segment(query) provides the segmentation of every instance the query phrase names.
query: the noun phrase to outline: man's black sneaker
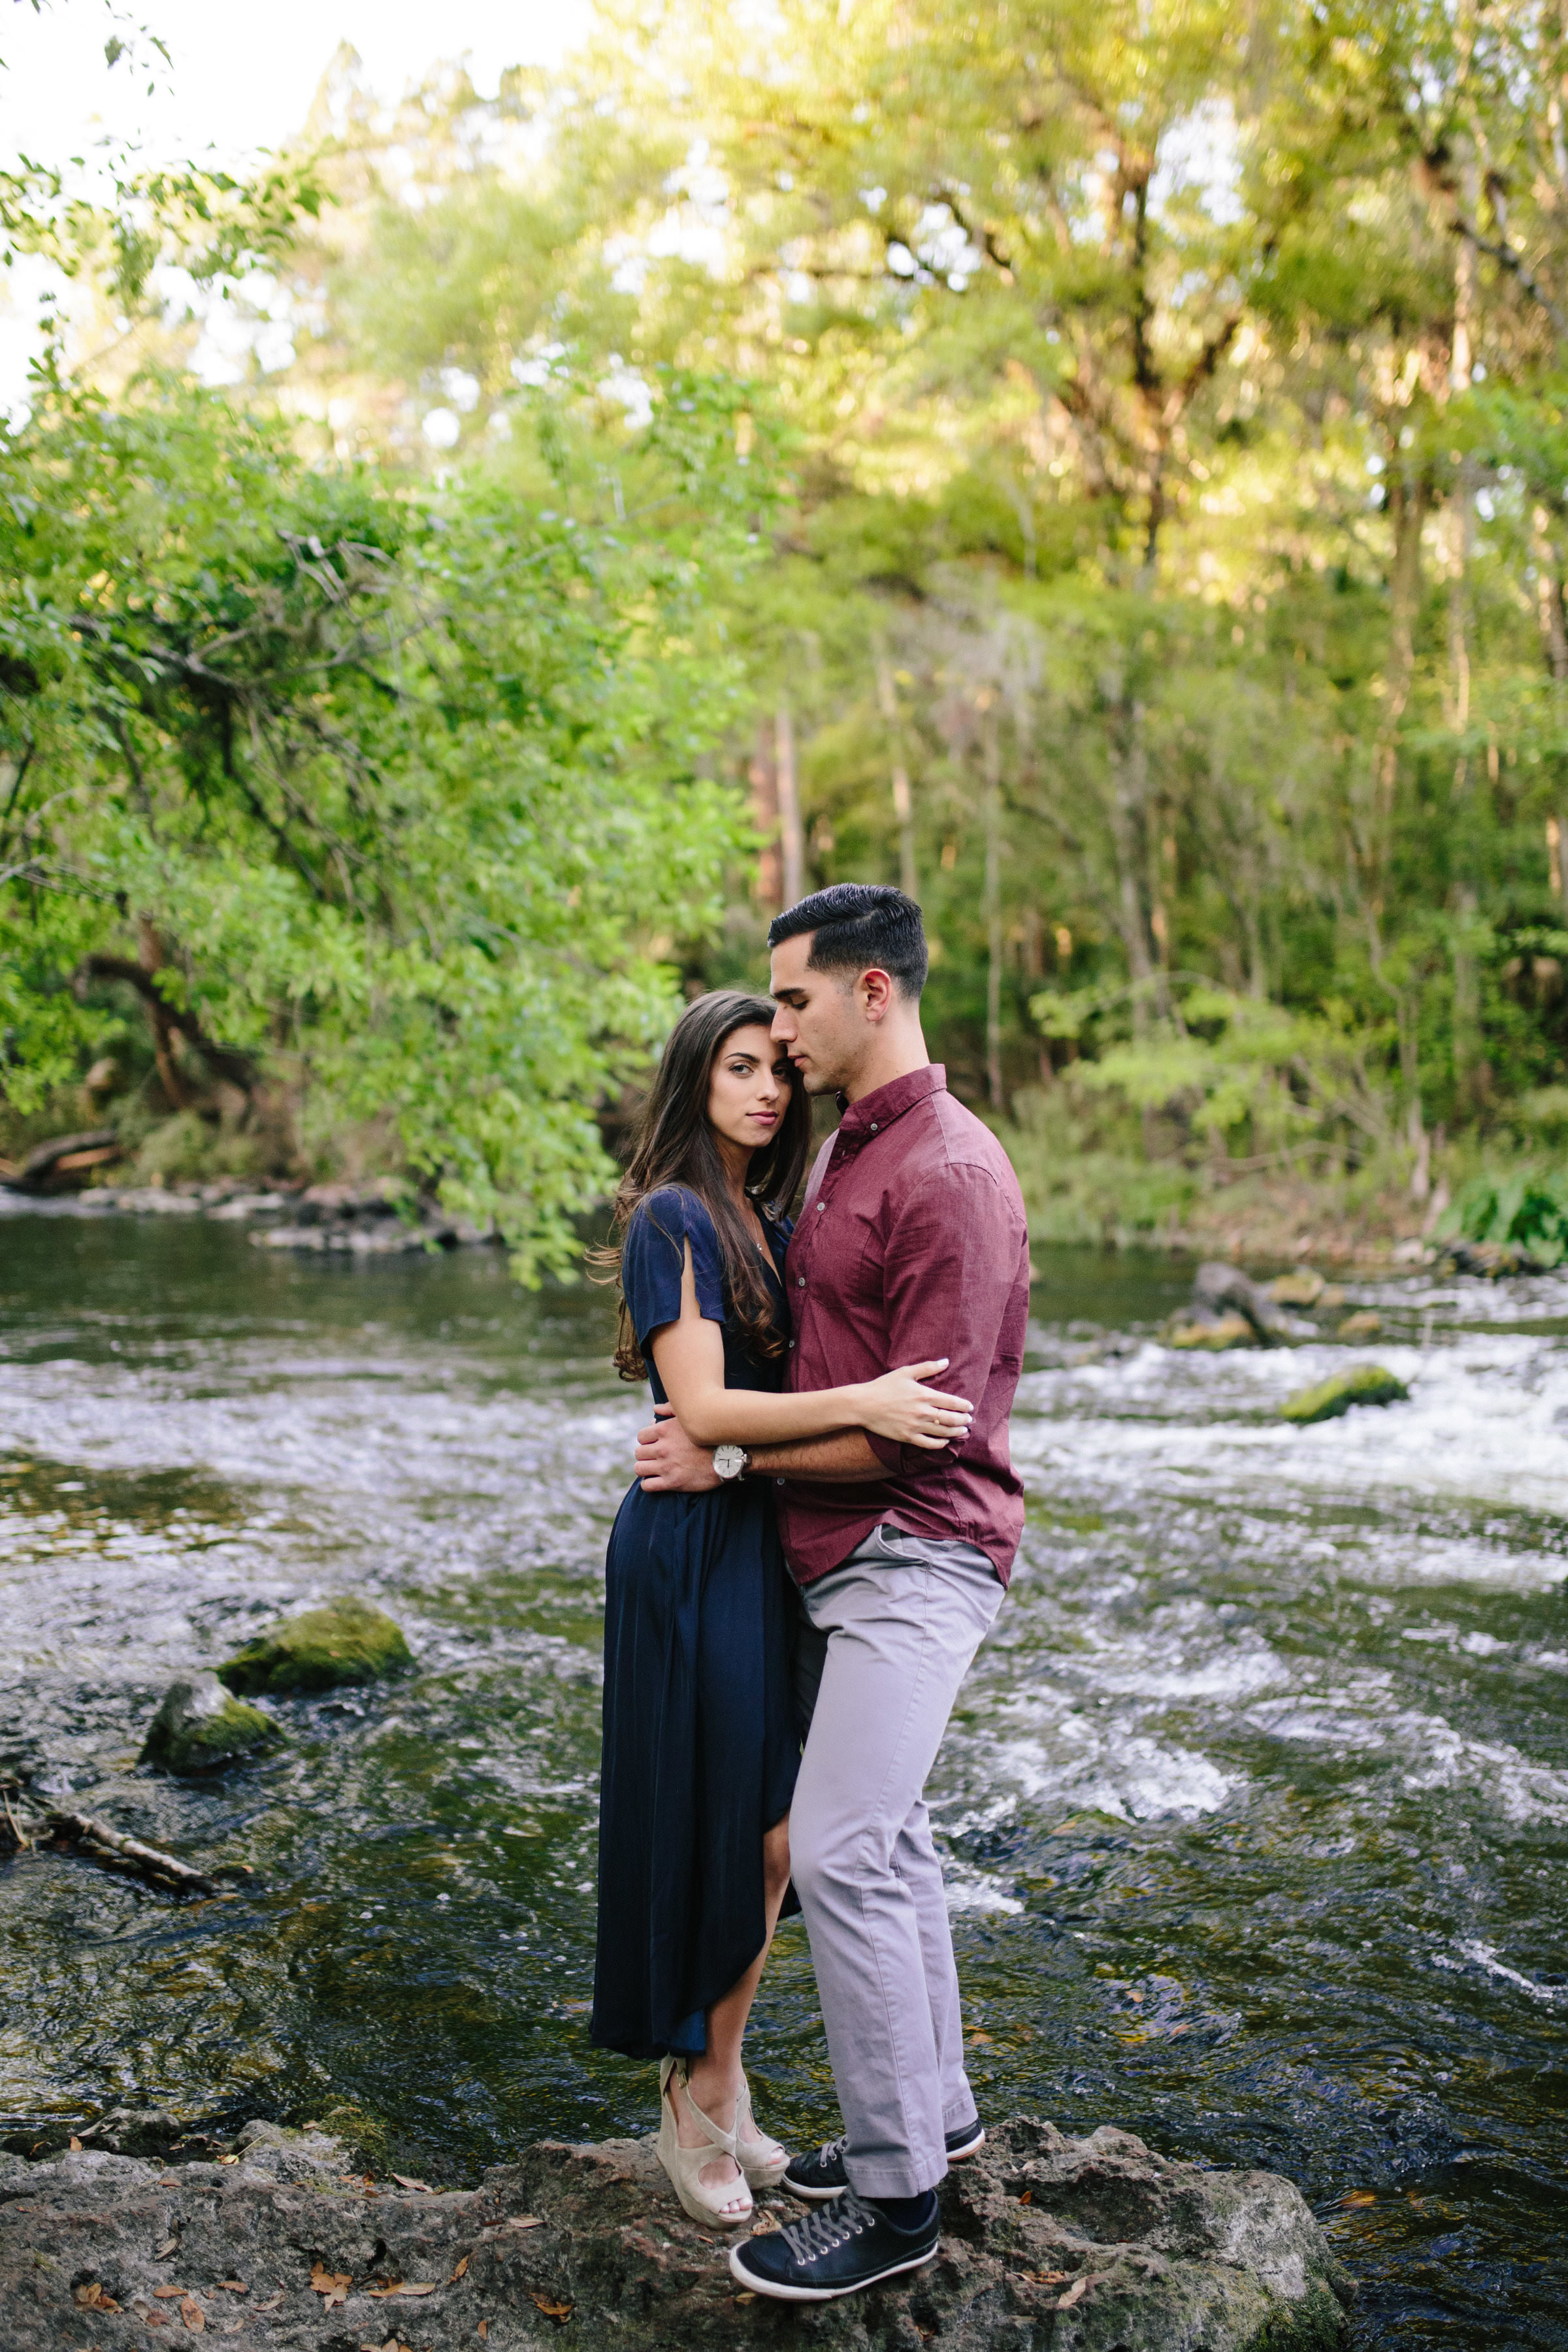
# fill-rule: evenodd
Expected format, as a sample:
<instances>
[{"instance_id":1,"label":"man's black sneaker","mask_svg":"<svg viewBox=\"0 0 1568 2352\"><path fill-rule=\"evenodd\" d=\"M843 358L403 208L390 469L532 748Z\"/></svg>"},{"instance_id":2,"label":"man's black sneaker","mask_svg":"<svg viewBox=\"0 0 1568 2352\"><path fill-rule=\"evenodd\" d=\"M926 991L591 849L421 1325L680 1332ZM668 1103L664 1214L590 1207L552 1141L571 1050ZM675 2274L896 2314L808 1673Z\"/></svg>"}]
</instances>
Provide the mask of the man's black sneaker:
<instances>
[{"instance_id":1,"label":"man's black sneaker","mask_svg":"<svg viewBox=\"0 0 1568 2352\"><path fill-rule=\"evenodd\" d=\"M783 2177L782 2186L805 2202L824 2202L841 2196L849 2186L844 2159L847 2139L842 2137L811 2155L792 2158ZM960 2161L976 2152L985 2140L984 2129L978 2120L945 2134L945 2149L949 2163Z\"/></svg>"},{"instance_id":2,"label":"man's black sneaker","mask_svg":"<svg viewBox=\"0 0 1568 2352\"><path fill-rule=\"evenodd\" d=\"M776 2299L802 2302L824 2301L864 2290L891 2276L918 2268L936 2257L940 2233L934 2199L930 2222L913 2231L902 2231L846 2187L830 2208L816 2210L774 2232L744 2240L731 2250L728 2267L742 2287Z\"/></svg>"}]
</instances>

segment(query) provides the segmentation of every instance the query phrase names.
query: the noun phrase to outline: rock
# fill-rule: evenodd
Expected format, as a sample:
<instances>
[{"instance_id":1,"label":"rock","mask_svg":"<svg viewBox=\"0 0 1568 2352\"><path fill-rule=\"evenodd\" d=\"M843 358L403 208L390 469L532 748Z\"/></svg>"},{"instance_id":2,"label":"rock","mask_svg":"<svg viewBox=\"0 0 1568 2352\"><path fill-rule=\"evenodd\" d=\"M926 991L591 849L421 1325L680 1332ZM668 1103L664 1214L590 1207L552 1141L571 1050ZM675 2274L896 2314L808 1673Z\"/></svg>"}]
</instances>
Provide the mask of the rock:
<instances>
[{"instance_id":1,"label":"rock","mask_svg":"<svg viewBox=\"0 0 1568 2352\"><path fill-rule=\"evenodd\" d=\"M1240 1269L1224 1262L1205 1262L1197 1267L1194 1283L1194 1322L1238 1313L1251 1325L1258 1339L1268 1345L1284 1337L1287 1326L1268 1292L1254 1283Z\"/></svg>"},{"instance_id":2,"label":"rock","mask_svg":"<svg viewBox=\"0 0 1568 2352\"><path fill-rule=\"evenodd\" d=\"M1405 1384L1381 1366L1371 1364L1337 1375L1291 1396L1279 1408L1281 1417L1300 1426L1335 1418L1360 1405L1384 1405L1408 1399L1409 1391Z\"/></svg>"},{"instance_id":3,"label":"rock","mask_svg":"<svg viewBox=\"0 0 1568 2352\"><path fill-rule=\"evenodd\" d=\"M1341 2340L1351 2288L1299 2191L1277 2175L1208 2171L1158 2157L1132 2136L1106 2126L1079 2140L1023 2117L1005 2125L942 2187L942 2243L936 2262L879 2291L797 2314L739 2295L725 2263L727 2243L681 2213L647 2140L575 2147L543 2142L464 2192L367 2194L341 2179L290 2178L267 2168L295 2136L250 2126L228 2162L163 2168L87 2151L0 2177L0 2352L79 2342L84 2313L120 2306L99 2336L107 2352L151 2313L194 2319L158 2287L182 2286L205 2328L219 2329L266 2309L269 2341L305 2352L413 2341L425 2352L471 2352L483 2324L489 2352L541 2352L565 2333L578 2352L708 2352L798 2336L848 2352L900 2352L935 2336L952 2352L1328 2352ZM765 2222L795 2220L804 2210L776 2192L762 2200Z\"/></svg>"},{"instance_id":4,"label":"rock","mask_svg":"<svg viewBox=\"0 0 1568 2352\"><path fill-rule=\"evenodd\" d=\"M219 1678L230 1691L245 1693L312 1692L374 1680L412 1664L412 1654L399 1627L382 1612L354 1597L345 1596L288 1620L246 1644L216 1670Z\"/></svg>"},{"instance_id":5,"label":"rock","mask_svg":"<svg viewBox=\"0 0 1568 2352\"><path fill-rule=\"evenodd\" d=\"M1268 1296L1276 1305L1309 1308L1319 1301L1325 1288L1324 1277L1313 1269L1300 1268L1278 1276L1268 1286Z\"/></svg>"},{"instance_id":6,"label":"rock","mask_svg":"<svg viewBox=\"0 0 1568 2352\"><path fill-rule=\"evenodd\" d=\"M1457 1273L1497 1279L1520 1272L1526 1263L1521 1253L1509 1244L1454 1239L1442 1245L1442 1257L1445 1266Z\"/></svg>"},{"instance_id":7,"label":"rock","mask_svg":"<svg viewBox=\"0 0 1568 2352\"><path fill-rule=\"evenodd\" d=\"M216 1674L206 1673L173 1683L151 1724L141 1754L141 1760L160 1764L176 1774L209 1770L278 1744L282 1736L278 1727L259 1710L231 1696Z\"/></svg>"},{"instance_id":8,"label":"rock","mask_svg":"<svg viewBox=\"0 0 1568 2352\"><path fill-rule=\"evenodd\" d=\"M1319 1314L1324 1314L1337 1310L1346 1303L1348 1293L1342 1285L1330 1284L1321 1292L1317 1304Z\"/></svg>"},{"instance_id":9,"label":"rock","mask_svg":"<svg viewBox=\"0 0 1568 2352\"><path fill-rule=\"evenodd\" d=\"M1257 1346L1258 1338L1252 1323L1241 1313L1232 1313L1211 1319L1190 1321L1175 1318L1164 1327L1163 1336L1167 1346L1178 1349L1204 1349L1219 1351L1238 1347Z\"/></svg>"},{"instance_id":10,"label":"rock","mask_svg":"<svg viewBox=\"0 0 1568 2352\"><path fill-rule=\"evenodd\" d=\"M1373 1310L1361 1310L1347 1317L1337 1327L1335 1337L1341 1340L1372 1337L1379 1333L1383 1328L1381 1316Z\"/></svg>"}]
</instances>

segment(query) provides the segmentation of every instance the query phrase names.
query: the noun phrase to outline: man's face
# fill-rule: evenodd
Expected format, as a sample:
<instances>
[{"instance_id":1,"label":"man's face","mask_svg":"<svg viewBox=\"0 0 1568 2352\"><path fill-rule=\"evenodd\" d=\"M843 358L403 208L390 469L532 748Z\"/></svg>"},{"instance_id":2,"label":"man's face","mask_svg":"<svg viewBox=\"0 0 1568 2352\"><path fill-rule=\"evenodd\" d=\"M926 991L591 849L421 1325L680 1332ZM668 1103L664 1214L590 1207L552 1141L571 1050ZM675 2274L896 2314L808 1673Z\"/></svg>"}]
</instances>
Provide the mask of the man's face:
<instances>
[{"instance_id":1,"label":"man's face","mask_svg":"<svg viewBox=\"0 0 1568 2352\"><path fill-rule=\"evenodd\" d=\"M771 1034L800 1071L808 1095L835 1093L851 1084L870 1034L855 981L844 975L807 969L813 934L802 934L787 939L771 952L771 989L777 1006Z\"/></svg>"}]
</instances>

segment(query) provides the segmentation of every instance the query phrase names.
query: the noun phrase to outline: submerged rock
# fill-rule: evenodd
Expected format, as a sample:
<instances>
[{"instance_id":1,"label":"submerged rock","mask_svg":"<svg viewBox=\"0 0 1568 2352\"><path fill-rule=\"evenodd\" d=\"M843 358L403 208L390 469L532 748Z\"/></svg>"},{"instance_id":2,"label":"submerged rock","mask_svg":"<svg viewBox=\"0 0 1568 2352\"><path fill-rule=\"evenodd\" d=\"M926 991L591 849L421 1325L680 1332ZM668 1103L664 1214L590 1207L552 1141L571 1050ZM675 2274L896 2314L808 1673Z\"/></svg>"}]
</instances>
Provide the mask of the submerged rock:
<instances>
[{"instance_id":1,"label":"submerged rock","mask_svg":"<svg viewBox=\"0 0 1568 2352\"><path fill-rule=\"evenodd\" d=\"M1175 1317L1166 1326L1163 1335L1167 1345L1174 1349L1200 1349L1216 1351L1258 1344L1257 1332L1249 1320L1239 1313L1230 1313L1212 1319L1192 1320Z\"/></svg>"},{"instance_id":2,"label":"submerged rock","mask_svg":"<svg viewBox=\"0 0 1568 2352\"><path fill-rule=\"evenodd\" d=\"M1289 1326L1268 1292L1235 1265L1216 1261L1199 1265L1194 1280L1194 1308L1195 1319L1237 1314L1245 1318L1261 1342L1271 1344L1287 1337Z\"/></svg>"},{"instance_id":3,"label":"submerged rock","mask_svg":"<svg viewBox=\"0 0 1568 2352\"><path fill-rule=\"evenodd\" d=\"M482 2336L489 2352L533 2352L563 2338L584 2352L647 2352L776 2343L783 2333L854 2352L902 2352L935 2336L952 2352L1329 2352L1341 2339L1351 2287L1299 2191L1277 2175L1211 2171L1161 2158L1131 2135L1106 2126L1079 2140L1022 2117L1006 2124L942 2186L942 2244L933 2263L872 2293L798 2313L738 2291L724 2262L728 2244L682 2214L647 2141L538 2145L468 2192L367 2192L344 2177L341 2147L253 2125L239 2136L230 2162L156 2166L89 2150L30 2167L0 2160L0 2352L81 2340L69 2328L88 2318L106 2352L153 2314L225 2332L265 2310L269 2340L309 2352L414 2341L423 2352L467 2352ZM763 2200L757 2222L773 2228L804 2210L776 2193Z\"/></svg>"},{"instance_id":4,"label":"submerged rock","mask_svg":"<svg viewBox=\"0 0 1568 2352\"><path fill-rule=\"evenodd\" d=\"M142 1760L160 1764L176 1774L211 1770L278 1744L283 1737L276 1725L259 1710L230 1696L215 1673L176 1681L168 1690L149 1728L142 1751Z\"/></svg>"},{"instance_id":5,"label":"submerged rock","mask_svg":"<svg viewBox=\"0 0 1568 2352\"><path fill-rule=\"evenodd\" d=\"M1277 1276L1268 1286L1268 1295L1275 1304L1284 1307L1311 1307L1320 1300L1326 1287L1324 1277L1313 1269L1299 1268Z\"/></svg>"},{"instance_id":6,"label":"submerged rock","mask_svg":"<svg viewBox=\"0 0 1568 2352\"><path fill-rule=\"evenodd\" d=\"M1290 1328L1269 1292L1250 1280L1240 1269L1223 1262L1205 1262L1196 1269L1191 1307L1170 1317L1161 1334L1167 1345L1176 1349L1218 1350L1257 1344L1276 1345L1289 1338Z\"/></svg>"},{"instance_id":7,"label":"submerged rock","mask_svg":"<svg viewBox=\"0 0 1568 2352\"><path fill-rule=\"evenodd\" d=\"M1340 1323L1335 1333L1336 1339L1343 1340L1372 1337L1381 1332L1383 1327L1381 1315L1372 1309L1363 1309L1350 1315Z\"/></svg>"},{"instance_id":8,"label":"submerged rock","mask_svg":"<svg viewBox=\"0 0 1568 2352\"><path fill-rule=\"evenodd\" d=\"M388 1615L355 1597L343 1597L293 1617L247 1643L216 1670L219 1679L233 1692L256 1693L314 1692L375 1680L414 1663L403 1632Z\"/></svg>"},{"instance_id":9,"label":"submerged rock","mask_svg":"<svg viewBox=\"0 0 1568 2352\"><path fill-rule=\"evenodd\" d=\"M1384 1405L1408 1399L1409 1391L1405 1384L1382 1367L1372 1363L1335 1376L1291 1396L1279 1408L1282 1418L1302 1426L1338 1417L1359 1405Z\"/></svg>"}]
</instances>

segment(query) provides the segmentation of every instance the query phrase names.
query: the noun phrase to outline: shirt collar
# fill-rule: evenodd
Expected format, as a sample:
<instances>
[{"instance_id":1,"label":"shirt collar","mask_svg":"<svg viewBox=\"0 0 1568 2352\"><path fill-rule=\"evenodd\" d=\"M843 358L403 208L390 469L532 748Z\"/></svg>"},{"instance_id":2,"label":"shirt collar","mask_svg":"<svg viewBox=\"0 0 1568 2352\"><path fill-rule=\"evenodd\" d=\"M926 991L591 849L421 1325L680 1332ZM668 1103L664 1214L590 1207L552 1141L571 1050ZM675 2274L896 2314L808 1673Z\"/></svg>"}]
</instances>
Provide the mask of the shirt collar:
<instances>
[{"instance_id":1,"label":"shirt collar","mask_svg":"<svg viewBox=\"0 0 1568 2352\"><path fill-rule=\"evenodd\" d=\"M850 1105L841 1094L837 1099L841 1114L839 1135L857 1141L879 1131L913 1107L946 1087L945 1066L930 1063L920 1069L908 1073L865 1095Z\"/></svg>"}]
</instances>

